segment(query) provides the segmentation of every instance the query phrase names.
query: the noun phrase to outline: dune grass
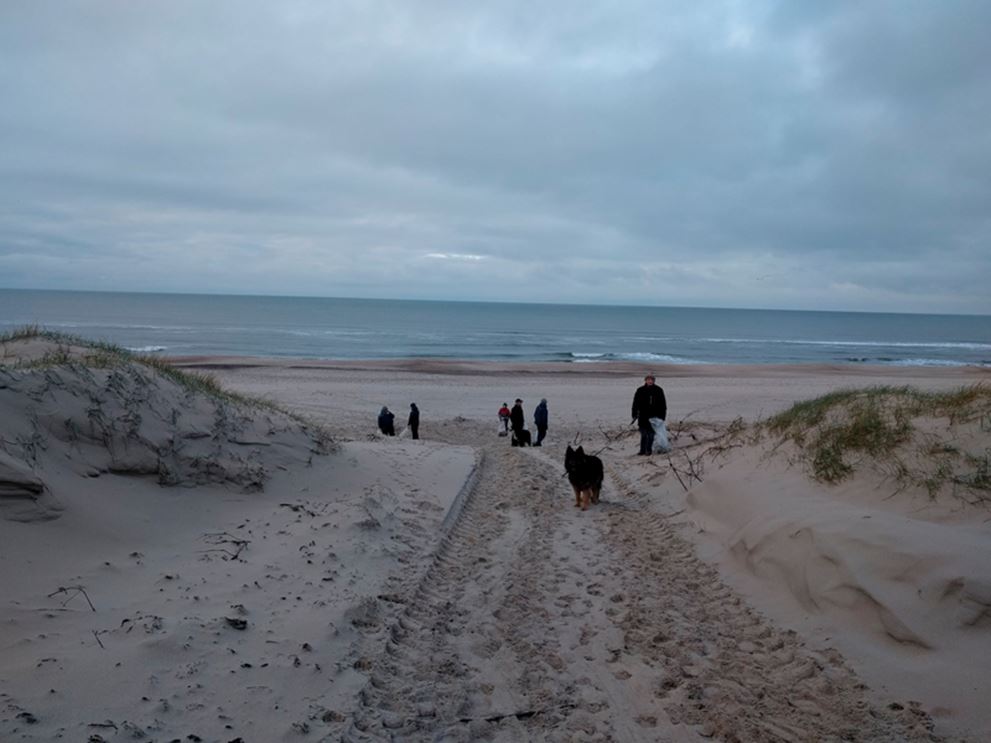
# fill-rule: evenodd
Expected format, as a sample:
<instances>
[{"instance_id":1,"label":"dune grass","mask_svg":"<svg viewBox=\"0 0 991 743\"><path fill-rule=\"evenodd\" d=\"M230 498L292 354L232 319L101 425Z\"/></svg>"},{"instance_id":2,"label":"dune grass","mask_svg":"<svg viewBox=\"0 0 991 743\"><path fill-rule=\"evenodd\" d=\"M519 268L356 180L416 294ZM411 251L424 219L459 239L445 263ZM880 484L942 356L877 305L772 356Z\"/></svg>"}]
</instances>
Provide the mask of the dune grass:
<instances>
[{"instance_id":1,"label":"dune grass","mask_svg":"<svg viewBox=\"0 0 991 743\"><path fill-rule=\"evenodd\" d=\"M19 341L46 340L55 344L55 348L37 358L15 362L12 367L20 369L42 369L80 364L90 368L104 369L133 364L141 365L169 379L190 392L204 395L218 401L281 413L307 425L313 425L299 415L264 398L247 395L224 388L212 374L187 371L175 368L165 358L149 354L139 354L105 341L87 339L79 336L46 329L36 325L29 325L0 334L0 346Z\"/></svg>"},{"instance_id":2,"label":"dune grass","mask_svg":"<svg viewBox=\"0 0 991 743\"><path fill-rule=\"evenodd\" d=\"M761 423L762 430L782 442L792 442L815 480L830 483L838 483L852 474L860 462L869 460L890 474L900 483L922 485L932 497L949 485L983 493L991 492L991 434L991 411L991 387L979 384L944 392L928 392L909 387L882 386L863 389L843 389L799 403ZM984 451L964 451L951 439L958 426L974 423L984 440ZM942 421L939 434L919 428L922 419Z\"/></svg>"},{"instance_id":3,"label":"dune grass","mask_svg":"<svg viewBox=\"0 0 991 743\"><path fill-rule=\"evenodd\" d=\"M0 333L0 344L21 340L27 340L41 336L45 332L39 325L27 325Z\"/></svg>"}]
</instances>

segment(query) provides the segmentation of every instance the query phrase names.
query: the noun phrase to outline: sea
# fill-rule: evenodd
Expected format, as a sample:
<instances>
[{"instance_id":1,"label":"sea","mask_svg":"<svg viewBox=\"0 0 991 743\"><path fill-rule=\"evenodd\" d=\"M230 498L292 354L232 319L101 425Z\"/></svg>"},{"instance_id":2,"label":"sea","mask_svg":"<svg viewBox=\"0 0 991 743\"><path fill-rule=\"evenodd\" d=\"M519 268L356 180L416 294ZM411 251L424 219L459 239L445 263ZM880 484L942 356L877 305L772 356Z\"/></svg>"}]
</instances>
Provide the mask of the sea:
<instances>
[{"instance_id":1,"label":"sea","mask_svg":"<svg viewBox=\"0 0 991 743\"><path fill-rule=\"evenodd\" d=\"M991 317L986 316L667 307L570 305L370 299L57 291L0 289L0 333L31 325L119 345L134 351L172 356L229 355L323 359L388 359L401 358L563 362L591 364L617 360L667 364L871 364L903 366L991 366Z\"/></svg>"}]
</instances>

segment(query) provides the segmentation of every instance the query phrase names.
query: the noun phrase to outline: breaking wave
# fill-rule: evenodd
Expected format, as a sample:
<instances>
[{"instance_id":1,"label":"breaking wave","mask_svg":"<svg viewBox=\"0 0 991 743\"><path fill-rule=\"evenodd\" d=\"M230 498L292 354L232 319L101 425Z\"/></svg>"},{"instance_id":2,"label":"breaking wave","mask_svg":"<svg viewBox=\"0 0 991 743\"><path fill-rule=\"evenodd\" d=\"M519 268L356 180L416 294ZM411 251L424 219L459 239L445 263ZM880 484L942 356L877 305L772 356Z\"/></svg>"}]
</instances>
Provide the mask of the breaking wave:
<instances>
[{"instance_id":1,"label":"breaking wave","mask_svg":"<svg viewBox=\"0 0 991 743\"><path fill-rule=\"evenodd\" d=\"M671 355L646 352L612 353L591 353L573 352L565 356L575 363L589 363L611 361L621 361L654 362L672 364L694 364L705 363L695 360Z\"/></svg>"}]
</instances>

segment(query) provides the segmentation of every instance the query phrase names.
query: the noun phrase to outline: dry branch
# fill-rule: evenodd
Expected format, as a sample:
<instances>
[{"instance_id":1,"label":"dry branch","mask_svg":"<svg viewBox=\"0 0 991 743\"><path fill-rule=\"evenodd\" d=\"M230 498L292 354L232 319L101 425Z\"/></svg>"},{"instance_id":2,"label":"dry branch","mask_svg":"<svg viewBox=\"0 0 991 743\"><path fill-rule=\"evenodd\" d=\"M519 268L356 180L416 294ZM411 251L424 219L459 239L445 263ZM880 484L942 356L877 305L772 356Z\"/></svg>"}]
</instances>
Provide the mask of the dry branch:
<instances>
[{"instance_id":1,"label":"dry branch","mask_svg":"<svg viewBox=\"0 0 991 743\"><path fill-rule=\"evenodd\" d=\"M312 510L307 508L301 504L280 503L279 506L287 508L296 513L304 513L312 517L316 517L317 513Z\"/></svg>"},{"instance_id":2,"label":"dry branch","mask_svg":"<svg viewBox=\"0 0 991 743\"><path fill-rule=\"evenodd\" d=\"M62 593L66 594L67 598L62 603L63 607L72 599L81 594L84 596L92 611L97 612L93 604L83 586L79 585L78 586L60 587L55 591L47 595L50 598ZM74 591L76 593L69 594Z\"/></svg>"},{"instance_id":3,"label":"dry branch","mask_svg":"<svg viewBox=\"0 0 991 743\"><path fill-rule=\"evenodd\" d=\"M701 411L697 409L691 411L683 416L681 419L669 427L669 432L672 437L676 439L683 433L690 417ZM694 440L694 434L690 434Z\"/></svg>"},{"instance_id":4,"label":"dry branch","mask_svg":"<svg viewBox=\"0 0 991 743\"><path fill-rule=\"evenodd\" d=\"M614 434L609 433L600 425L598 428L603 437L610 443L616 442L625 437L629 436L632 432L629 430L622 430Z\"/></svg>"},{"instance_id":5,"label":"dry branch","mask_svg":"<svg viewBox=\"0 0 991 743\"><path fill-rule=\"evenodd\" d=\"M693 459L685 455L686 469L680 469L676 467L673 460L669 458L669 464L671 469L675 474L683 489L687 492L695 481L702 484L703 480L701 475L703 468L702 458L706 452L703 452ZM687 484L684 480L687 479Z\"/></svg>"},{"instance_id":6,"label":"dry branch","mask_svg":"<svg viewBox=\"0 0 991 743\"><path fill-rule=\"evenodd\" d=\"M498 722L511 717L520 720L528 719L537 715L553 711L575 708L577 705L573 703L565 703L559 705L499 714L495 714L477 718L461 718L459 722L468 723L478 720L483 720L487 722Z\"/></svg>"},{"instance_id":7,"label":"dry branch","mask_svg":"<svg viewBox=\"0 0 991 743\"><path fill-rule=\"evenodd\" d=\"M229 560L239 559L241 554L247 547L250 541L236 537L226 532L221 532L217 533L211 533L204 535L203 539L209 544L215 545L213 548L201 551L205 554L218 552L226 556L224 559Z\"/></svg>"},{"instance_id":8,"label":"dry branch","mask_svg":"<svg viewBox=\"0 0 991 743\"><path fill-rule=\"evenodd\" d=\"M690 489L685 483L680 474L678 470L674 465L674 463L669 460L669 464L671 469L674 473L682 487L686 492Z\"/></svg>"}]
</instances>

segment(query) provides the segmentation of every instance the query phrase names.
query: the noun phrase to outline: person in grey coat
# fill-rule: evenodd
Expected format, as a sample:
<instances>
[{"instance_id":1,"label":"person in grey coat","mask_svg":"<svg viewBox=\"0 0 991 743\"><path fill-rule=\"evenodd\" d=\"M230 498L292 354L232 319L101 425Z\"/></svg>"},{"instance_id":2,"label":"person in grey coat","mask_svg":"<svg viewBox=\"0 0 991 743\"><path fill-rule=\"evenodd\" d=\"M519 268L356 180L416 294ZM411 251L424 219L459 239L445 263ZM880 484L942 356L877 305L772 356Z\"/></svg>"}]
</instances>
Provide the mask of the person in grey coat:
<instances>
[{"instance_id":1,"label":"person in grey coat","mask_svg":"<svg viewBox=\"0 0 991 743\"><path fill-rule=\"evenodd\" d=\"M546 399L542 398L534 411L533 418L535 426L537 430L537 436L533 446L540 446L546 434L548 426L548 411Z\"/></svg>"}]
</instances>

